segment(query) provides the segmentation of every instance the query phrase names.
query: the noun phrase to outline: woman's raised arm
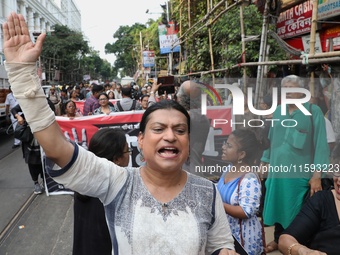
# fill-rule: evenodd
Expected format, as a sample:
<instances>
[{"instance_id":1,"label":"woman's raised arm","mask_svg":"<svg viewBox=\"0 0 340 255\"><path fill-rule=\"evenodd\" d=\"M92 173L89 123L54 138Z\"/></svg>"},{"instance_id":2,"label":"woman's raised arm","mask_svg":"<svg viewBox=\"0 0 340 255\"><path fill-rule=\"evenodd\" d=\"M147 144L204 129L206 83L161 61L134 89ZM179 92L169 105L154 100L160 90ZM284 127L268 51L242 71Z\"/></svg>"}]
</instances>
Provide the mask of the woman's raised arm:
<instances>
[{"instance_id":1,"label":"woman's raised arm","mask_svg":"<svg viewBox=\"0 0 340 255\"><path fill-rule=\"evenodd\" d=\"M42 88L40 79L37 74L37 68L36 63L42 50L43 44L46 34L42 33L37 39L35 44L31 41L27 25L22 14L11 13L3 25L4 41L3 47L6 59L5 66L13 93L17 100L25 115L26 120L29 124L34 135L44 149L46 156L50 158L61 167L65 166L71 159L75 147L67 141L55 119L55 115L49 106Z\"/></svg>"}]
</instances>

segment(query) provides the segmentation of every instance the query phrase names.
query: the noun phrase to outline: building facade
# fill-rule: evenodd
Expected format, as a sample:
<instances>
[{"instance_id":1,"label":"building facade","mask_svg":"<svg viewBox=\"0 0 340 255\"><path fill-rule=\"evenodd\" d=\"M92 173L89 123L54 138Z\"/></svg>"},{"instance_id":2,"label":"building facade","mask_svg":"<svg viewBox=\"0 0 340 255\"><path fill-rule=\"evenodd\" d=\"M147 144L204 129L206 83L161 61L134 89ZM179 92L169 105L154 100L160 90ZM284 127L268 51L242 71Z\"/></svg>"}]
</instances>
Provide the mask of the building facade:
<instances>
[{"instance_id":1,"label":"building facade","mask_svg":"<svg viewBox=\"0 0 340 255\"><path fill-rule=\"evenodd\" d=\"M3 48L3 40L2 25L5 21L7 16L12 12L16 12L22 14L25 18L28 24L28 27L31 34L51 31L51 27L56 24L64 25L75 31L81 31L81 14L74 0L4 0L0 0L0 23L1 27L0 32L0 89L8 87L7 75L5 71L3 63L4 59Z\"/></svg>"},{"instance_id":2,"label":"building facade","mask_svg":"<svg viewBox=\"0 0 340 255\"><path fill-rule=\"evenodd\" d=\"M81 31L81 14L74 0L0 0L0 123L5 117L5 104L4 104L6 96L9 91L8 89L9 85L7 74L4 67L4 61L5 59L3 49L3 36L2 25L6 20L7 16L12 12L21 13L24 17L28 24L28 27L33 39L33 33L49 32L55 24L64 25L75 31Z\"/></svg>"}]
</instances>

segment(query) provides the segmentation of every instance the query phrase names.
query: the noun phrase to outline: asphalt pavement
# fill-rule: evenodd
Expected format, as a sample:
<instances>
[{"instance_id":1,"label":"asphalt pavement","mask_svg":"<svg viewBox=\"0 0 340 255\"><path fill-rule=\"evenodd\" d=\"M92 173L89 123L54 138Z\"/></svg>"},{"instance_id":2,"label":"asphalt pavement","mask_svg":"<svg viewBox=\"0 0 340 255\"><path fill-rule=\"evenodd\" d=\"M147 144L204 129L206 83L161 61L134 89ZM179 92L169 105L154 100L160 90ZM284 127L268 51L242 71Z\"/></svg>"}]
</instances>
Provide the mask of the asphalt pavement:
<instances>
[{"instance_id":1,"label":"asphalt pavement","mask_svg":"<svg viewBox=\"0 0 340 255\"><path fill-rule=\"evenodd\" d=\"M0 135L0 239L0 254L3 255L64 255L72 254L73 230L73 196L69 195L61 195L47 196L46 194L36 195L33 192L33 181L31 180L28 168L24 161L20 147L14 150L11 149L12 143L12 139Z\"/></svg>"}]
</instances>

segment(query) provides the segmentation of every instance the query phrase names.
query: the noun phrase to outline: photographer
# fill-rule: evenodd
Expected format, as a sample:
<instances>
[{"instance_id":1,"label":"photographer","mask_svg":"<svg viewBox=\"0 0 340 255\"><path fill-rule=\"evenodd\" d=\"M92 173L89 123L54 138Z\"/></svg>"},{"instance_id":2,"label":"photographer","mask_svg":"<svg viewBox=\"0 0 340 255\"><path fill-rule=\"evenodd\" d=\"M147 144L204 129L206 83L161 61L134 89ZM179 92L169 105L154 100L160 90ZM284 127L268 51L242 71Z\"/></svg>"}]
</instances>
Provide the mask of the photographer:
<instances>
[{"instance_id":1,"label":"photographer","mask_svg":"<svg viewBox=\"0 0 340 255\"><path fill-rule=\"evenodd\" d=\"M119 101L114 105L116 113L117 112L126 111L137 110L141 110L142 108L140 104L137 100L133 99L132 98L132 91L130 83L125 85L122 85L121 92L122 90L122 99Z\"/></svg>"},{"instance_id":2,"label":"photographer","mask_svg":"<svg viewBox=\"0 0 340 255\"><path fill-rule=\"evenodd\" d=\"M137 100L139 100L141 96L141 90L140 92L139 87L135 82L131 82L131 89L132 99Z\"/></svg>"}]
</instances>

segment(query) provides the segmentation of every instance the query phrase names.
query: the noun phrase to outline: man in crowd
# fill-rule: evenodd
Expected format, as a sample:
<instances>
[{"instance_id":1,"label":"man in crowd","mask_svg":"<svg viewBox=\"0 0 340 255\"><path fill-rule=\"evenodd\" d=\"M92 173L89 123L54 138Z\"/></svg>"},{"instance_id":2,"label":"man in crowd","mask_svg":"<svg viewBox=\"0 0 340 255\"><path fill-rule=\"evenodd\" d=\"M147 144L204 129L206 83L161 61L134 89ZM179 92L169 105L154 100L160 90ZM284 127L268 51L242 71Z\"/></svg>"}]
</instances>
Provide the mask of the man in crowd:
<instances>
[{"instance_id":1,"label":"man in crowd","mask_svg":"<svg viewBox=\"0 0 340 255\"><path fill-rule=\"evenodd\" d=\"M147 92L146 87L143 87L141 90L141 95L147 95Z\"/></svg>"},{"instance_id":2,"label":"man in crowd","mask_svg":"<svg viewBox=\"0 0 340 255\"><path fill-rule=\"evenodd\" d=\"M141 102L142 109L145 110L148 108L148 103L149 95L145 94L146 95L142 95L140 100Z\"/></svg>"},{"instance_id":3,"label":"man in crowd","mask_svg":"<svg viewBox=\"0 0 340 255\"><path fill-rule=\"evenodd\" d=\"M115 98L116 99L122 99L122 93L121 89L122 85L119 83L116 84L116 89L114 90Z\"/></svg>"},{"instance_id":4,"label":"man in crowd","mask_svg":"<svg viewBox=\"0 0 340 255\"><path fill-rule=\"evenodd\" d=\"M104 83L104 92L107 93L110 89L111 91L111 83L109 81L106 81L105 85Z\"/></svg>"},{"instance_id":5,"label":"man in crowd","mask_svg":"<svg viewBox=\"0 0 340 255\"><path fill-rule=\"evenodd\" d=\"M207 117L201 114L201 90L198 84L192 81L188 80L183 82L181 86L178 89L177 96L177 100L190 114L190 126L192 127L190 130L190 157L184 165L183 168L189 171L194 174L200 175L207 178L211 177L209 173L200 173L196 172L196 166L203 166L203 154L207 140L210 128L210 123Z\"/></svg>"},{"instance_id":6,"label":"man in crowd","mask_svg":"<svg viewBox=\"0 0 340 255\"><path fill-rule=\"evenodd\" d=\"M80 96L78 96L82 99L85 99L86 97L86 92L87 94L85 86L83 82L80 82L79 84L80 92Z\"/></svg>"},{"instance_id":7,"label":"man in crowd","mask_svg":"<svg viewBox=\"0 0 340 255\"><path fill-rule=\"evenodd\" d=\"M92 115L94 110L100 106L98 101L99 95L103 90L103 86L102 86L94 83L90 85L92 86L91 92L92 92L90 97L85 100L83 114L85 116Z\"/></svg>"},{"instance_id":8,"label":"man in crowd","mask_svg":"<svg viewBox=\"0 0 340 255\"><path fill-rule=\"evenodd\" d=\"M11 121L13 129L14 131L17 125L17 121L10 111L14 107L18 104L12 92L11 87L9 87L9 92L6 97L5 104L5 111L7 123ZM14 138L14 143L12 147L12 149L14 149L20 146L20 142L21 143L19 139Z\"/></svg>"},{"instance_id":9,"label":"man in crowd","mask_svg":"<svg viewBox=\"0 0 340 255\"><path fill-rule=\"evenodd\" d=\"M142 108L140 104L137 100L132 99L132 88L130 84L125 84L127 85L123 85L121 89L122 95L122 100L116 102L115 106L114 104L115 110L116 112L125 111L137 110L141 110Z\"/></svg>"},{"instance_id":10,"label":"man in crowd","mask_svg":"<svg viewBox=\"0 0 340 255\"><path fill-rule=\"evenodd\" d=\"M63 88L61 91L60 97L61 101L62 104L66 103L69 99L69 97L67 93L67 89Z\"/></svg>"},{"instance_id":11,"label":"man in crowd","mask_svg":"<svg viewBox=\"0 0 340 255\"><path fill-rule=\"evenodd\" d=\"M82 93L81 94L81 89L79 85L76 85L75 88L75 90L77 94L79 99L82 100L84 99L84 97Z\"/></svg>"},{"instance_id":12,"label":"man in crowd","mask_svg":"<svg viewBox=\"0 0 340 255\"><path fill-rule=\"evenodd\" d=\"M149 85L147 86L146 87L146 92L149 96L152 90L152 87Z\"/></svg>"},{"instance_id":13,"label":"man in crowd","mask_svg":"<svg viewBox=\"0 0 340 255\"><path fill-rule=\"evenodd\" d=\"M269 170L275 167L285 167L285 169L293 169L290 173L284 170L278 171L268 171L266 183L266 191L263 215L265 225L275 225L274 240L268 243L266 249L267 253L278 249L278 239L283 230L287 228L300 210L306 198L306 195L312 196L316 192L322 190L321 181L321 173L317 171L317 166L324 166L329 164L329 148L327 142L324 117L321 110L318 106L306 102L302 105L312 113L312 117L303 113L295 104L279 105L276 109L273 115L273 119L278 119L269 129L270 148L265 151L261 159L263 168ZM281 88L304 88L304 83L301 78L295 75L290 75L283 78L281 82ZM290 92L286 94L286 98L291 100L296 99L301 100L305 95L299 92ZM286 106L286 112L284 115L281 111L282 106ZM293 127L286 127L293 124L297 125Z\"/></svg>"}]
</instances>

